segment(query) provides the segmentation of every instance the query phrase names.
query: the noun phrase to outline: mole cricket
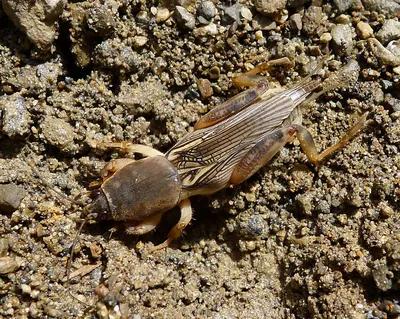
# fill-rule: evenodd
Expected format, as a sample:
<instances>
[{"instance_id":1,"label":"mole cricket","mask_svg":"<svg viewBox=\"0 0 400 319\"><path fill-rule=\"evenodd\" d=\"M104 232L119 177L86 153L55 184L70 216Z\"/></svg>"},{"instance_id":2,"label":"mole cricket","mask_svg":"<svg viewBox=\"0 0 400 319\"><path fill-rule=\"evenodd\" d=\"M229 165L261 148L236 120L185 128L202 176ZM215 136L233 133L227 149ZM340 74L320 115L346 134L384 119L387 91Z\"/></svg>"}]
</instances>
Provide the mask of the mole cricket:
<instances>
[{"instance_id":1,"label":"mole cricket","mask_svg":"<svg viewBox=\"0 0 400 319\"><path fill-rule=\"evenodd\" d=\"M339 141L322 152L318 152L313 139L308 130L302 126L301 107L328 91L346 85L359 71L359 66L355 61L351 61L346 65L323 81L313 76L322 69L323 59L312 73L288 89L276 88L269 88L265 78L257 74L272 69L275 65L292 64L287 57L263 63L233 79L236 86L249 86L251 87L219 105L206 114L195 124L193 132L186 135L164 154L150 147L126 142L91 142L92 148L118 148L125 152L138 153L147 156L143 159L122 158L112 160L101 170L101 180L90 184L90 195L92 202L84 207L82 215L88 220L98 222L105 220L124 222L127 234L141 235L152 231L159 223L163 214L178 204L181 212L180 220L170 231L166 240L152 249L163 249L169 245L171 241L179 237L192 219L192 210L189 197L196 195L210 195L220 190L243 182L268 163L287 142L296 137L310 162L319 163L333 152L342 147L365 125L368 112L362 114L359 120ZM316 92L321 85L321 90Z\"/></svg>"}]
</instances>

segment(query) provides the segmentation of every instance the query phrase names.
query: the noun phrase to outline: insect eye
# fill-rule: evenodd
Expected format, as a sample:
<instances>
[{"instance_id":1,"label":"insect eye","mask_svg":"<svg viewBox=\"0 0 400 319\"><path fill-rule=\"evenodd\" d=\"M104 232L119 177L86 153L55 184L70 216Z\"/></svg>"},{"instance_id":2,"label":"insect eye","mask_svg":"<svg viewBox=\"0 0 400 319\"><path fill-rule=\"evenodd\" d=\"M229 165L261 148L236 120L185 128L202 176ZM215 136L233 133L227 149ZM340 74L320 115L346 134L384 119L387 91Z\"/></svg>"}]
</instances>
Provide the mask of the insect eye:
<instances>
[{"instance_id":1,"label":"insect eye","mask_svg":"<svg viewBox=\"0 0 400 319\"><path fill-rule=\"evenodd\" d=\"M96 190L92 190L90 194L90 198L93 200L97 200L95 199L99 198L100 194L100 190L98 189L94 189Z\"/></svg>"}]
</instances>

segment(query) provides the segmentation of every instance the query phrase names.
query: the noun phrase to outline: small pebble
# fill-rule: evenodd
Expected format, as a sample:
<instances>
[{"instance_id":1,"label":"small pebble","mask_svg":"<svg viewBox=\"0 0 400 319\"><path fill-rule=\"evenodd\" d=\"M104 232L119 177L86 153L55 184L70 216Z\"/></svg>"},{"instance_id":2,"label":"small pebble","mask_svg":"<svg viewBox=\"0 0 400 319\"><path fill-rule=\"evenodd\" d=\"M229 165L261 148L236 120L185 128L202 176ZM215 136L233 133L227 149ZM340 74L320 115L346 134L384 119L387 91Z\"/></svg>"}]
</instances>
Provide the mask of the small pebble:
<instances>
[{"instance_id":1,"label":"small pebble","mask_svg":"<svg viewBox=\"0 0 400 319\"><path fill-rule=\"evenodd\" d=\"M368 38L368 43L372 52L376 57L378 60L382 65L399 66L400 64L400 56L397 56L390 51L381 44L378 40L374 38L370 38L369 40Z\"/></svg>"},{"instance_id":2,"label":"small pebble","mask_svg":"<svg viewBox=\"0 0 400 319\"><path fill-rule=\"evenodd\" d=\"M59 310L52 306L46 305L43 310L44 310L45 314L46 314L50 317L61 317L62 313L61 310Z\"/></svg>"},{"instance_id":3,"label":"small pebble","mask_svg":"<svg viewBox=\"0 0 400 319\"><path fill-rule=\"evenodd\" d=\"M244 20L251 21L253 17L252 12L246 7L242 7L240 12L241 14L241 16Z\"/></svg>"},{"instance_id":4,"label":"small pebble","mask_svg":"<svg viewBox=\"0 0 400 319\"><path fill-rule=\"evenodd\" d=\"M390 42L389 43L386 47L386 49L390 51L394 56L399 57L400 57L400 40L394 40Z\"/></svg>"},{"instance_id":5,"label":"small pebble","mask_svg":"<svg viewBox=\"0 0 400 319\"><path fill-rule=\"evenodd\" d=\"M222 11L223 12L222 21L221 21L223 25L230 25L234 23L235 22L239 22L240 19L239 14L239 13L242 6L242 5L238 4L238 3L228 7L224 7Z\"/></svg>"},{"instance_id":6,"label":"small pebble","mask_svg":"<svg viewBox=\"0 0 400 319\"><path fill-rule=\"evenodd\" d=\"M333 2L336 7L340 12L344 12L351 8L354 2L354 0L333 0Z\"/></svg>"},{"instance_id":7,"label":"small pebble","mask_svg":"<svg viewBox=\"0 0 400 319\"><path fill-rule=\"evenodd\" d=\"M147 43L148 39L147 37L143 36L135 36L134 39L134 43L136 47L141 47L145 45Z\"/></svg>"},{"instance_id":8,"label":"small pebble","mask_svg":"<svg viewBox=\"0 0 400 319\"><path fill-rule=\"evenodd\" d=\"M87 23L89 28L97 34L103 36L107 36L113 33L116 27L115 18L113 12L108 7L103 5L103 6L88 9L88 14Z\"/></svg>"},{"instance_id":9,"label":"small pebble","mask_svg":"<svg viewBox=\"0 0 400 319\"><path fill-rule=\"evenodd\" d=\"M54 25L64 9L65 1L61 0L34 1L28 0L2 0L2 6L4 11L17 27L18 26L21 31L25 33L31 42L40 50L47 51L51 48L51 45L55 37L55 32L56 28Z\"/></svg>"},{"instance_id":10,"label":"small pebble","mask_svg":"<svg viewBox=\"0 0 400 319\"><path fill-rule=\"evenodd\" d=\"M198 81L198 88L200 92L201 96L203 100L213 95L213 89L209 80L200 78Z\"/></svg>"},{"instance_id":11,"label":"small pebble","mask_svg":"<svg viewBox=\"0 0 400 319\"><path fill-rule=\"evenodd\" d=\"M21 284L20 287L22 291L22 293L29 295L30 295L32 291L31 287L27 284Z\"/></svg>"},{"instance_id":12,"label":"small pebble","mask_svg":"<svg viewBox=\"0 0 400 319\"><path fill-rule=\"evenodd\" d=\"M28 133L29 129L30 115L27 108L27 104L25 100L26 99L16 93L15 95L0 97L0 110L2 110L2 118L0 118L0 124L2 127L2 132L11 138L18 136L22 136Z\"/></svg>"},{"instance_id":13,"label":"small pebble","mask_svg":"<svg viewBox=\"0 0 400 319\"><path fill-rule=\"evenodd\" d=\"M377 288L382 291L386 291L392 288L393 283L391 279L393 277L393 273L389 270L387 264L378 264L375 269L372 270L372 275L375 282Z\"/></svg>"},{"instance_id":14,"label":"small pebble","mask_svg":"<svg viewBox=\"0 0 400 319\"><path fill-rule=\"evenodd\" d=\"M380 205L380 207L381 213L383 217L387 218L393 215L394 213L394 212L393 208L386 203L384 202L383 201Z\"/></svg>"},{"instance_id":15,"label":"small pebble","mask_svg":"<svg viewBox=\"0 0 400 319\"><path fill-rule=\"evenodd\" d=\"M361 21L357 24L356 28L356 32L358 36L362 39L366 39L371 37L373 34L373 30L371 26L367 23L363 21Z\"/></svg>"},{"instance_id":16,"label":"small pebble","mask_svg":"<svg viewBox=\"0 0 400 319\"><path fill-rule=\"evenodd\" d=\"M168 9L163 7L159 7L158 9L157 7L156 19L157 23L160 23L165 21L169 18L171 14L169 10Z\"/></svg>"},{"instance_id":17,"label":"small pebble","mask_svg":"<svg viewBox=\"0 0 400 319\"><path fill-rule=\"evenodd\" d=\"M190 13L183 7L179 6L175 7L174 15L179 26L185 29L192 30L195 28L195 17Z\"/></svg>"},{"instance_id":18,"label":"small pebble","mask_svg":"<svg viewBox=\"0 0 400 319\"><path fill-rule=\"evenodd\" d=\"M10 257L0 257L0 275L2 275L15 272L20 266L17 261Z\"/></svg>"},{"instance_id":19,"label":"small pebble","mask_svg":"<svg viewBox=\"0 0 400 319\"><path fill-rule=\"evenodd\" d=\"M353 49L352 33L349 25L337 24L339 25L334 26L331 31L332 40L334 45L333 46L334 49L339 55L344 56L349 56L351 53Z\"/></svg>"},{"instance_id":20,"label":"small pebble","mask_svg":"<svg viewBox=\"0 0 400 319\"><path fill-rule=\"evenodd\" d=\"M287 1L288 0L255 0L254 2L255 8L257 11L263 14L274 14L278 13L285 8Z\"/></svg>"},{"instance_id":21,"label":"small pebble","mask_svg":"<svg viewBox=\"0 0 400 319\"><path fill-rule=\"evenodd\" d=\"M389 18L393 18L397 16L400 11L400 3L396 0L362 0L362 2L366 10L373 11L383 14Z\"/></svg>"},{"instance_id":22,"label":"small pebble","mask_svg":"<svg viewBox=\"0 0 400 319\"><path fill-rule=\"evenodd\" d=\"M379 31L377 32L376 37L382 44L385 44L389 42L389 41L396 40L400 38L400 22L392 19L390 19L385 21L385 22Z\"/></svg>"},{"instance_id":23,"label":"small pebble","mask_svg":"<svg viewBox=\"0 0 400 319\"><path fill-rule=\"evenodd\" d=\"M390 91L393 87L393 82L385 79L382 79L381 82L381 86L383 91L386 92Z\"/></svg>"},{"instance_id":24,"label":"small pebble","mask_svg":"<svg viewBox=\"0 0 400 319\"><path fill-rule=\"evenodd\" d=\"M246 228L248 233L251 237L255 237L265 235L269 233L268 225L264 219L260 216L258 215L254 215L249 218Z\"/></svg>"},{"instance_id":25,"label":"small pebble","mask_svg":"<svg viewBox=\"0 0 400 319\"><path fill-rule=\"evenodd\" d=\"M296 30L301 30L302 28L302 19L300 14L296 13L291 16L290 16L289 20L289 24L291 28L291 29Z\"/></svg>"},{"instance_id":26,"label":"small pebble","mask_svg":"<svg viewBox=\"0 0 400 319\"><path fill-rule=\"evenodd\" d=\"M91 244L90 247L90 251L93 258L98 259L100 256L101 258L102 251L102 247L98 245L94 244Z\"/></svg>"},{"instance_id":27,"label":"small pebble","mask_svg":"<svg viewBox=\"0 0 400 319\"><path fill-rule=\"evenodd\" d=\"M0 257L4 257L7 254L9 246L8 239L6 238L0 238Z\"/></svg>"},{"instance_id":28,"label":"small pebble","mask_svg":"<svg viewBox=\"0 0 400 319\"><path fill-rule=\"evenodd\" d=\"M17 210L22 200L26 195L26 193L23 187L11 183L7 184L0 184L0 211L1 211L5 213L10 214L16 210Z\"/></svg>"},{"instance_id":29,"label":"small pebble","mask_svg":"<svg viewBox=\"0 0 400 319\"><path fill-rule=\"evenodd\" d=\"M331 41L332 39L332 37L330 33L326 32L322 34L320 38L321 43L327 43Z\"/></svg>"},{"instance_id":30,"label":"small pebble","mask_svg":"<svg viewBox=\"0 0 400 319\"><path fill-rule=\"evenodd\" d=\"M253 29L258 30L263 30L267 31L271 30L275 30L277 26L275 20L274 22L271 18L261 15L262 14L257 14L252 20L252 25Z\"/></svg>"},{"instance_id":31,"label":"small pebble","mask_svg":"<svg viewBox=\"0 0 400 319\"><path fill-rule=\"evenodd\" d=\"M74 131L72 126L67 122L62 119L56 118L49 116L47 116L40 126L42 130L44 137L49 144L59 148L61 150L66 148L70 144L72 144L74 137Z\"/></svg>"},{"instance_id":32,"label":"small pebble","mask_svg":"<svg viewBox=\"0 0 400 319\"><path fill-rule=\"evenodd\" d=\"M196 11L199 22L203 24L207 24L211 22L211 20L215 17L216 13L216 8L213 2L211 1L202 1L198 6Z\"/></svg>"},{"instance_id":33,"label":"small pebble","mask_svg":"<svg viewBox=\"0 0 400 319\"><path fill-rule=\"evenodd\" d=\"M216 66L212 67L209 71L209 75L210 79L217 80L220 76L220 71L219 67Z\"/></svg>"},{"instance_id":34,"label":"small pebble","mask_svg":"<svg viewBox=\"0 0 400 319\"><path fill-rule=\"evenodd\" d=\"M336 19L336 22L340 24L348 24L350 21L350 19L348 15L343 14L339 15Z\"/></svg>"},{"instance_id":35,"label":"small pebble","mask_svg":"<svg viewBox=\"0 0 400 319\"><path fill-rule=\"evenodd\" d=\"M255 38L256 40L260 40L264 39L263 32L260 30L259 30L255 32Z\"/></svg>"},{"instance_id":36,"label":"small pebble","mask_svg":"<svg viewBox=\"0 0 400 319\"><path fill-rule=\"evenodd\" d=\"M193 35L196 37L200 37L217 35L218 33L218 28L216 24L214 23L210 23L210 24L203 26L200 27L193 30Z\"/></svg>"},{"instance_id":37,"label":"small pebble","mask_svg":"<svg viewBox=\"0 0 400 319\"><path fill-rule=\"evenodd\" d=\"M310 6L305 12L304 17L303 15L302 21L303 29L306 35L310 36L314 35L315 32L320 25L323 16L322 12L322 8L318 6Z\"/></svg>"}]
</instances>

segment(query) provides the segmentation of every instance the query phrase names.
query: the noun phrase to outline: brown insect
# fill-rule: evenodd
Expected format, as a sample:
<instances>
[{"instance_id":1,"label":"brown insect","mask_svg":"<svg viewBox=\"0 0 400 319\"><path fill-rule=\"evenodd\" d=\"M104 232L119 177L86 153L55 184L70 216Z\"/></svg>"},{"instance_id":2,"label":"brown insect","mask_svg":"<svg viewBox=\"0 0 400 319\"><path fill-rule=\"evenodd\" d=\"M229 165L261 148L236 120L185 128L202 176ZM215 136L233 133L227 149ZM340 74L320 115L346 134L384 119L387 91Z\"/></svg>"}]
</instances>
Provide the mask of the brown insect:
<instances>
[{"instance_id":1,"label":"brown insect","mask_svg":"<svg viewBox=\"0 0 400 319\"><path fill-rule=\"evenodd\" d=\"M320 162L333 152L342 147L364 126L368 114L364 113L359 120L337 143L319 154L309 131L301 125L301 106L308 103L327 91L345 85L359 71L357 62L352 61L324 81L313 78L314 74L321 69L321 65L311 74L289 89L269 89L266 81L256 74L268 70L276 64L292 64L286 57L264 63L234 79L235 85L252 87L221 104L202 117L194 127L194 132L188 134L168 151L164 154L150 147L127 142L115 143L92 142L92 148L107 147L118 148L125 152L138 153L148 157L140 160L129 158L113 159L102 169L100 181L91 184L92 190L90 195L93 200L84 210L85 217L96 221L109 220L125 222L127 233L141 235L150 232L158 225L163 214L178 204L181 211L180 220L172 229L164 242L153 249L160 249L167 247L171 241L179 237L192 218L192 210L189 198L194 195L208 195L244 181L269 162L274 155L293 137L297 137L303 150L312 163ZM321 85L323 90L315 92Z\"/></svg>"}]
</instances>

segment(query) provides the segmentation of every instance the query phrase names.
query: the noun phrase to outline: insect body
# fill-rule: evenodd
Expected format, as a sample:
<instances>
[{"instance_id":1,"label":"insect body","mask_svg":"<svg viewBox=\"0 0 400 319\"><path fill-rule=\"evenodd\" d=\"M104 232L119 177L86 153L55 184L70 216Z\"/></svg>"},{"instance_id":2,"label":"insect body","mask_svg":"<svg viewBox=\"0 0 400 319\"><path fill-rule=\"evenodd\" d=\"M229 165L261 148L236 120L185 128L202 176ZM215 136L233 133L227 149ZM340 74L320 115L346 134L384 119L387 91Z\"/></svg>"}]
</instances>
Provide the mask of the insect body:
<instances>
[{"instance_id":1,"label":"insect body","mask_svg":"<svg viewBox=\"0 0 400 319\"><path fill-rule=\"evenodd\" d=\"M93 142L93 146L117 147L129 152L140 153L149 157L139 160L126 158L113 160L105 166L102 172L102 180L91 194L93 201L85 210L85 214L98 220L107 220L125 221L126 231L131 234L144 234L155 228L160 221L162 214L179 204L181 211L181 218L170 232L166 241L154 248L160 249L168 246L171 241L180 236L192 217L189 196L212 194L224 188L243 182L269 161L293 136L297 137L309 160L314 163L319 162L331 153L341 147L365 125L366 113L361 118L340 141L323 152L318 153L311 135L301 124L301 116L300 107L327 91L347 83L351 75L358 72L358 64L353 61L323 82L308 76L288 90L269 90L266 82L257 80L253 75L269 68L276 63L271 61L263 64L237 81L242 84L255 86L239 94L215 108L200 119L195 126L195 131L187 135L165 154L146 146L128 143L101 143ZM321 84L324 90L314 93ZM282 59L277 63L287 63L287 59Z\"/></svg>"}]
</instances>

